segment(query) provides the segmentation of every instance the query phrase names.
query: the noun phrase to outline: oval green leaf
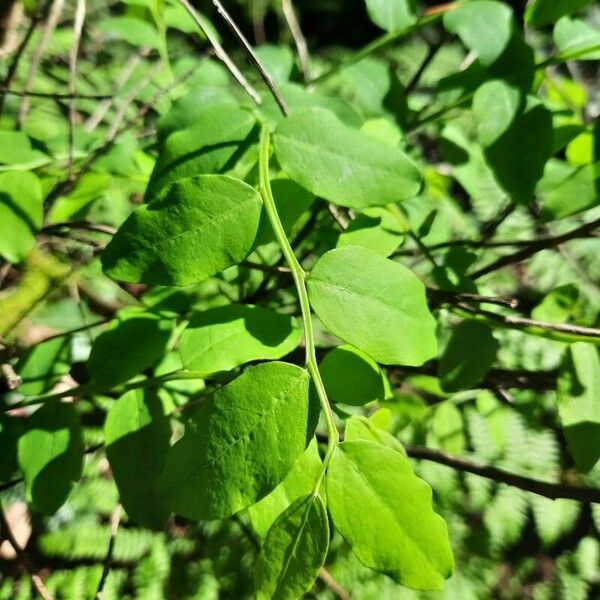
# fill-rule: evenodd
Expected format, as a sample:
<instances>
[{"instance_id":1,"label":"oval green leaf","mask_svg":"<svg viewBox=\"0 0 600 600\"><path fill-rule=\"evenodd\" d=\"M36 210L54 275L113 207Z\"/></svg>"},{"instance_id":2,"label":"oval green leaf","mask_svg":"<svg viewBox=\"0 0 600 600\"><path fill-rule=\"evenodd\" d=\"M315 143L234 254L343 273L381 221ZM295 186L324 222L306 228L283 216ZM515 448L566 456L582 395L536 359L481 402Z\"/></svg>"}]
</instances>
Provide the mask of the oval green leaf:
<instances>
[{"instance_id":1,"label":"oval green leaf","mask_svg":"<svg viewBox=\"0 0 600 600\"><path fill-rule=\"evenodd\" d=\"M288 474L312 437L316 425L309 410L308 375L304 369L287 363L271 362L250 368L232 382L216 391L212 397L204 402L186 424L185 434L170 450L165 468L158 482L158 489L167 508L188 518L209 520L225 518L253 504L272 491Z\"/></svg>"},{"instance_id":2,"label":"oval green leaf","mask_svg":"<svg viewBox=\"0 0 600 600\"><path fill-rule=\"evenodd\" d=\"M414 589L429 590L441 589L445 580L453 573L453 560L446 525L442 518L433 511L431 488L414 474L407 458L399 452L370 441L348 441L339 445L332 456L327 475L328 505L335 527L348 542L359 560L366 566L388 574L401 584Z\"/></svg>"},{"instance_id":3,"label":"oval green leaf","mask_svg":"<svg viewBox=\"0 0 600 600\"><path fill-rule=\"evenodd\" d=\"M311 494L300 498L281 514L268 532L255 568L256 600L295 600L302 597L311 589L326 558L329 544L329 526L326 509L320 497Z\"/></svg>"},{"instance_id":4,"label":"oval green leaf","mask_svg":"<svg viewBox=\"0 0 600 600\"><path fill-rule=\"evenodd\" d=\"M280 124L274 137L274 145L277 158L283 169L291 178L316 195L340 205L359 209L374 205L383 205L417 196L421 186L421 174L413 162L401 151L343 124L331 113L321 108L296 112Z\"/></svg>"},{"instance_id":5,"label":"oval green leaf","mask_svg":"<svg viewBox=\"0 0 600 600\"><path fill-rule=\"evenodd\" d=\"M139 208L125 221L102 255L102 264L106 274L117 280L164 285L186 286L199 282L240 262L250 250L257 233L262 203L260 196L253 188L239 180L219 175L204 175L174 183L164 198Z\"/></svg>"},{"instance_id":6,"label":"oval green leaf","mask_svg":"<svg viewBox=\"0 0 600 600\"><path fill-rule=\"evenodd\" d=\"M595 345L583 342L579 342L570 345L567 349L559 373L557 399L560 419L569 450L579 470L583 472L589 471L600 459L600 356Z\"/></svg>"},{"instance_id":7,"label":"oval green leaf","mask_svg":"<svg viewBox=\"0 0 600 600\"><path fill-rule=\"evenodd\" d=\"M40 512L47 515L53 515L66 500L73 483L79 480L82 471L84 447L81 424L73 403L55 402L46 403L28 419L25 433L18 441L18 462L24 476L27 500Z\"/></svg>"},{"instance_id":8,"label":"oval green leaf","mask_svg":"<svg viewBox=\"0 0 600 600\"><path fill-rule=\"evenodd\" d=\"M140 313L115 322L95 339L91 351L87 365L88 372L93 383L104 389L124 383L154 364L164 355L172 330L172 322L163 320L156 316L148 313Z\"/></svg>"},{"instance_id":9,"label":"oval green leaf","mask_svg":"<svg viewBox=\"0 0 600 600\"><path fill-rule=\"evenodd\" d=\"M328 330L346 342L361 350L380 363L418 366L437 355L437 344L435 334L436 325L427 305L424 286L412 272L402 265L385 258L370 249L349 246L330 251L321 257L307 280L310 301L316 313Z\"/></svg>"},{"instance_id":10,"label":"oval green leaf","mask_svg":"<svg viewBox=\"0 0 600 600\"><path fill-rule=\"evenodd\" d=\"M254 360L278 359L293 351L298 345L302 336L302 331L295 318L266 309L249 305L228 305L203 311L192 318L189 325L181 336L180 349L183 366L189 369L203 372L207 375L222 371L227 371Z\"/></svg>"},{"instance_id":11,"label":"oval green leaf","mask_svg":"<svg viewBox=\"0 0 600 600\"><path fill-rule=\"evenodd\" d=\"M155 490L156 481L164 466L171 436L167 398L154 390L138 390L130 391L119 398L111 407L107 415L104 426L106 453L116 485L119 491L120 500L129 517L145 527L158 529L163 527L169 514L157 500Z\"/></svg>"},{"instance_id":12,"label":"oval green leaf","mask_svg":"<svg viewBox=\"0 0 600 600\"><path fill-rule=\"evenodd\" d=\"M479 321L473 320L465 320L455 328L438 365L438 374L442 388L449 393L472 388L477 385L489 371L495 359L500 344L494 337L489 326Z\"/></svg>"},{"instance_id":13,"label":"oval green leaf","mask_svg":"<svg viewBox=\"0 0 600 600\"><path fill-rule=\"evenodd\" d=\"M377 364L369 356L352 346L344 345L330 351L321 362L319 368L329 398L335 402L356 406L361 406L370 402L384 400L386 393L383 373Z\"/></svg>"},{"instance_id":14,"label":"oval green leaf","mask_svg":"<svg viewBox=\"0 0 600 600\"><path fill-rule=\"evenodd\" d=\"M416 22L416 0L366 0L367 9L369 16L374 23L381 28L389 32L404 29L408 27Z\"/></svg>"},{"instance_id":15,"label":"oval green leaf","mask_svg":"<svg viewBox=\"0 0 600 600\"><path fill-rule=\"evenodd\" d=\"M36 175L30 172L10 171L0 173L0 255L10 262L17 263L24 259L35 243L35 236L42 224L43 218L43 207L42 190L40 182Z\"/></svg>"}]
</instances>

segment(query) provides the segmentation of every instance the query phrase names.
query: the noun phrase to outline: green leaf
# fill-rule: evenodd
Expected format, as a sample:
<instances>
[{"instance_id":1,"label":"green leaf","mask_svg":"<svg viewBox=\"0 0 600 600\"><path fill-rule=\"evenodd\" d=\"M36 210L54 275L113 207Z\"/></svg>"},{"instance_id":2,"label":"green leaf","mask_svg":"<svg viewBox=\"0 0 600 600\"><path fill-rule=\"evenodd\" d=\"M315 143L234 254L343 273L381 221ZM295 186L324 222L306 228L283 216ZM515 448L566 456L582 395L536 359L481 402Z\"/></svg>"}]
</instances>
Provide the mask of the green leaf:
<instances>
[{"instance_id":1,"label":"green leaf","mask_svg":"<svg viewBox=\"0 0 600 600\"><path fill-rule=\"evenodd\" d=\"M312 492L323 465L319 452L319 447L315 438L313 438L307 448L283 481L269 494L248 509L248 514L254 530L261 538L265 537L278 516L288 508L295 500Z\"/></svg>"},{"instance_id":2,"label":"green leaf","mask_svg":"<svg viewBox=\"0 0 600 600\"><path fill-rule=\"evenodd\" d=\"M31 142L28 136L23 131L16 131L2 130L0 133L0 164L8 165L16 170L19 166L33 168L38 162L42 164L48 160L47 156L38 150L32 149Z\"/></svg>"},{"instance_id":3,"label":"green leaf","mask_svg":"<svg viewBox=\"0 0 600 600\"><path fill-rule=\"evenodd\" d=\"M283 481L312 438L315 426L309 410L308 375L305 370L293 365L279 362L271 362L250 368L232 382L216 391L212 397L205 401L187 422L184 436L170 450L165 468L159 480L158 489L167 508L188 518L209 520L225 518L253 504L268 494Z\"/></svg>"},{"instance_id":4,"label":"green leaf","mask_svg":"<svg viewBox=\"0 0 600 600\"><path fill-rule=\"evenodd\" d=\"M365 417L360 416L347 419L344 434L344 440L347 442L359 440L375 442L398 452L406 457L406 452L400 441L387 431L377 426L372 420Z\"/></svg>"},{"instance_id":5,"label":"green leaf","mask_svg":"<svg viewBox=\"0 0 600 600\"><path fill-rule=\"evenodd\" d=\"M552 114L536 99L530 97L523 101L520 92L507 83L497 80L485 83L476 91L473 102L473 110L478 127L479 140L484 149L486 162L492 170L498 183L516 203L527 204L533 200L537 182L542 178L545 166L553 151L553 137Z\"/></svg>"},{"instance_id":6,"label":"green leaf","mask_svg":"<svg viewBox=\"0 0 600 600\"><path fill-rule=\"evenodd\" d=\"M336 247L351 246L360 246L369 248L386 257L393 253L403 241L405 230L394 216L386 209L382 207L372 207L366 209L353 220L348 227L339 237Z\"/></svg>"},{"instance_id":7,"label":"green leaf","mask_svg":"<svg viewBox=\"0 0 600 600\"><path fill-rule=\"evenodd\" d=\"M326 558L329 544L329 525L325 506L320 497L311 494L298 499L277 519L269 531L258 558L255 571L256 600L295 600L302 597L311 589Z\"/></svg>"},{"instance_id":8,"label":"green leaf","mask_svg":"<svg viewBox=\"0 0 600 600\"><path fill-rule=\"evenodd\" d=\"M352 346L345 345L334 349L327 354L320 364L319 369L329 398L335 402L356 406L361 406L370 402L384 400L386 393L384 382L384 376L378 365L369 356Z\"/></svg>"},{"instance_id":9,"label":"green leaf","mask_svg":"<svg viewBox=\"0 0 600 600\"><path fill-rule=\"evenodd\" d=\"M283 169L291 178L316 195L340 205L359 209L374 205L382 205L407 199L417 195L421 186L421 175L414 163L400 151L342 123L330 112L320 109L298 111L280 124L274 137L274 145L277 158Z\"/></svg>"},{"instance_id":10,"label":"green leaf","mask_svg":"<svg viewBox=\"0 0 600 600\"><path fill-rule=\"evenodd\" d=\"M532 311L531 315L533 319L555 323L564 323L569 319L580 297L580 289L578 285L574 284L567 284L557 287L545 296L541 303L536 306Z\"/></svg>"},{"instance_id":11,"label":"green leaf","mask_svg":"<svg viewBox=\"0 0 600 600\"><path fill-rule=\"evenodd\" d=\"M450 400L439 404L434 410L431 428L433 434L435 438L435 445L447 452L459 455L463 452L465 444L465 439L463 419L460 411Z\"/></svg>"},{"instance_id":12,"label":"green leaf","mask_svg":"<svg viewBox=\"0 0 600 600\"><path fill-rule=\"evenodd\" d=\"M0 173L0 255L10 262L15 263L22 261L35 244L35 236L41 227L43 219L43 202L41 185L36 175L30 172L9 171Z\"/></svg>"},{"instance_id":13,"label":"green leaf","mask_svg":"<svg viewBox=\"0 0 600 600\"><path fill-rule=\"evenodd\" d=\"M98 25L99 30L111 37L121 39L137 48L141 47L158 48L161 46L161 40L156 30L148 21L134 17L120 16L103 19Z\"/></svg>"},{"instance_id":14,"label":"green leaf","mask_svg":"<svg viewBox=\"0 0 600 600\"><path fill-rule=\"evenodd\" d=\"M487 374L495 360L499 345L488 325L476 320L464 320L455 328L438 365L438 374L442 388L448 392L454 392L475 387Z\"/></svg>"},{"instance_id":15,"label":"green leaf","mask_svg":"<svg viewBox=\"0 0 600 600\"><path fill-rule=\"evenodd\" d=\"M102 264L106 274L118 280L156 284L185 286L200 282L240 262L247 254L252 246L257 232L262 202L257 192L245 183L229 177L217 175L205 175L173 183L164 198L139 208L126 220L102 254Z\"/></svg>"},{"instance_id":16,"label":"green leaf","mask_svg":"<svg viewBox=\"0 0 600 600\"><path fill-rule=\"evenodd\" d=\"M425 287L413 273L402 265L382 257L374 251L364 248L348 246L330 251L321 257L307 280L310 301L318 317L329 331L346 342L363 351L377 361L384 364L420 365L438 354L435 333L435 322L428 309L425 294Z\"/></svg>"},{"instance_id":17,"label":"green leaf","mask_svg":"<svg viewBox=\"0 0 600 600\"><path fill-rule=\"evenodd\" d=\"M106 417L104 428L106 453L116 485L119 491L120 500L131 519L146 527L161 529L169 515L160 504L156 496L155 489L156 481L164 466L171 436L171 429L169 419L169 404L164 395L153 390L132 390L119 398L111 407Z\"/></svg>"},{"instance_id":18,"label":"green leaf","mask_svg":"<svg viewBox=\"0 0 600 600\"><path fill-rule=\"evenodd\" d=\"M374 23L381 28L390 32L404 29L415 23L417 18L416 11L416 0L366 0L366 4L369 16Z\"/></svg>"},{"instance_id":19,"label":"green leaf","mask_svg":"<svg viewBox=\"0 0 600 600\"><path fill-rule=\"evenodd\" d=\"M461 4L444 14L444 24L447 30L458 35L467 48L476 53L482 65L491 65L500 57L508 46L513 34L514 22L512 10L509 6L500 2L489 0L474 0L474 1Z\"/></svg>"},{"instance_id":20,"label":"green leaf","mask_svg":"<svg viewBox=\"0 0 600 600\"><path fill-rule=\"evenodd\" d=\"M541 27L558 21L561 17L575 13L582 9L593 2L593 0L532 0L528 5L525 15L525 20L531 27Z\"/></svg>"},{"instance_id":21,"label":"green leaf","mask_svg":"<svg viewBox=\"0 0 600 600\"><path fill-rule=\"evenodd\" d=\"M13 417L6 414L0 414L0 448L2 448L2 452L0 452L0 482L5 482L11 479L14 473L17 469L17 446L19 438L23 431L23 419L19 417Z\"/></svg>"},{"instance_id":22,"label":"green leaf","mask_svg":"<svg viewBox=\"0 0 600 600\"><path fill-rule=\"evenodd\" d=\"M84 449L81 425L73 404L54 401L43 405L27 421L25 434L18 441L18 461L24 476L27 499L41 513L52 516L65 501L73 483L79 480L82 470Z\"/></svg>"},{"instance_id":23,"label":"green leaf","mask_svg":"<svg viewBox=\"0 0 600 600\"><path fill-rule=\"evenodd\" d=\"M558 408L563 431L570 451L579 470L583 472L589 471L600 459L600 357L595 345L579 342L570 345L567 349L560 369L557 392Z\"/></svg>"},{"instance_id":24,"label":"green leaf","mask_svg":"<svg viewBox=\"0 0 600 600\"><path fill-rule=\"evenodd\" d=\"M597 27L593 27L585 21L578 19L571 19L564 16L555 26L553 35L555 44L561 55L574 55L580 60L596 60L600 59L600 29ZM593 51L586 51L591 48Z\"/></svg>"},{"instance_id":25,"label":"green leaf","mask_svg":"<svg viewBox=\"0 0 600 600\"><path fill-rule=\"evenodd\" d=\"M193 124L185 129L175 131L168 136L162 145L146 191L146 200L150 202L164 196L169 185L174 182L194 176L221 172L227 169L230 162L247 140L255 125L255 120L251 113L227 102L227 96L222 104L209 105L201 112L194 111L195 117Z\"/></svg>"},{"instance_id":26,"label":"green leaf","mask_svg":"<svg viewBox=\"0 0 600 600\"><path fill-rule=\"evenodd\" d=\"M87 365L88 372L93 383L103 388L107 389L126 382L157 362L163 355L170 337L173 323L161 319L153 314L145 313L135 314L113 323L109 328L101 333L94 341Z\"/></svg>"},{"instance_id":27,"label":"green leaf","mask_svg":"<svg viewBox=\"0 0 600 600\"><path fill-rule=\"evenodd\" d=\"M19 387L19 392L27 396L42 394L47 392L51 389L60 381L62 377L70 371L70 349L71 341L68 335L51 339L31 346L23 355L16 366L16 371L22 379L22 383Z\"/></svg>"},{"instance_id":28,"label":"green leaf","mask_svg":"<svg viewBox=\"0 0 600 600\"><path fill-rule=\"evenodd\" d=\"M327 473L328 505L335 527L348 542L356 555L365 566L384 572L403 585L416 589L441 589L444 581L453 572L453 561L445 522L431 508L431 488L413 473L408 459L398 452L370 441L349 441L339 445L334 452Z\"/></svg>"},{"instance_id":29,"label":"green leaf","mask_svg":"<svg viewBox=\"0 0 600 600\"><path fill-rule=\"evenodd\" d=\"M181 336L180 349L183 366L189 369L205 372L207 375L221 371L227 371L251 361L258 360L278 359L288 354L297 347L302 336L302 331L295 318L262 308L248 305L228 305L203 311L192 318L189 325Z\"/></svg>"}]
</instances>

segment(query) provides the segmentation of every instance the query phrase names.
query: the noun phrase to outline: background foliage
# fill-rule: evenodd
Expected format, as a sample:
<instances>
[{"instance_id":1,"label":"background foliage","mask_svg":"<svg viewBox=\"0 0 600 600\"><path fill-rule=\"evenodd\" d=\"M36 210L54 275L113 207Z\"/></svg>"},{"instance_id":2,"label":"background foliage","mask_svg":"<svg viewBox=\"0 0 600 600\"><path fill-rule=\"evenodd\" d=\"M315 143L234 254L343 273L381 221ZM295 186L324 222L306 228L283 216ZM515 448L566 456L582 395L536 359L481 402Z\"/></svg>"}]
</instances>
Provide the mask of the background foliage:
<instances>
[{"instance_id":1,"label":"background foliage","mask_svg":"<svg viewBox=\"0 0 600 600\"><path fill-rule=\"evenodd\" d=\"M324 567L307 598L583 599L600 597L600 505L547 494L600 488L600 268L598 261L600 126L600 11L593 1L473 2L437 7L435 2L298 0L293 5L309 51L308 61L296 51L300 38L284 2L265 0L226 3L292 110L287 121L209 1L195 2L208 33L217 37L264 100L257 110L176 1L88 2L74 74L68 67L78 40L76 3L27 1L3 8L0 56L0 346L1 357L0 486L5 518L26 551L15 559L6 543L1 548L0 598L35 598L29 571L40 574L52 598L94 598L104 577L102 598L252 598L260 546L275 518L316 478L327 439L324 421L296 467L274 494L228 519L213 518L224 507L180 492L188 477L156 486L172 438L185 434L193 445L178 463L193 467L198 445L193 419L226 437L231 433L201 400L231 380L243 387L247 364L280 359L303 365L302 330L295 288L255 189L259 182L257 120L275 129L272 188L284 228L308 277L321 373L346 439L374 439L391 456L407 451L417 474L432 486L435 509L447 522L456 568L442 592L415 592L362 565L335 526ZM176 234L180 216L184 224L204 228L208 214L222 225L161 256L161 269L139 239L155 244L158 231ZM285 463L273 483L282 480L307 440L282 421L280 444L268 448ZM232 498L247 476L243 454L230 462ZM504 479L506 472L551 485L540 495ZM175 518L155 500L162 487L179 492ZM282 416L310 424L310 409L296 402ZM28 406L58 395L77 402L46 402L37 412ZM228 392L217 392L215 404L227 416ZM481 465L494 466L487 478L467 471ZM244 207L225 205L232 187ZM188 420L187 405L200 404L200 416ZM331 481L332 503L344 481ZM218 172L245 182L215 178ZM317 506L311 519L324 521ZM230 244L221 253L215 239Z\"/></svg>"}]
</instances>

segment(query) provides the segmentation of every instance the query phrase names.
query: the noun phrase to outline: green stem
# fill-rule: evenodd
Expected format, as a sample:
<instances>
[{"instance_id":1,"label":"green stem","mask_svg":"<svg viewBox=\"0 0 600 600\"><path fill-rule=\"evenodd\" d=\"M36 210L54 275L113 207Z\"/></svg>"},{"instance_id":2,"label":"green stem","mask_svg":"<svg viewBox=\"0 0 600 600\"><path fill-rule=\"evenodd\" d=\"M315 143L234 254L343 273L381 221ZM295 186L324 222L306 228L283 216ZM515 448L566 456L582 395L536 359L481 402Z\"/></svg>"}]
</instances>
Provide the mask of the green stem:
<instances>
[{"instance_id":1,"label":"green stem","mask_svg":"<svg viewBox=\"0 0 600 600\"><path fill-rule=\"evenodd\" d=\"M327 426L328 440L328 447L322 470L315 487L315 494L318 492L326 467L336 446L339 442L339 434L333 413L318 367L315 348L315 341L309 300L306 285L306 275L295 255L284 229L277 211L270 184L269 165L271 146L270 133L266 125L262 126L260 139L259 178L260 191L266 212L279 245L292 274L297 291L304 325L306 357L306 367L314 383Z\"/></svg>"}]
</instances>

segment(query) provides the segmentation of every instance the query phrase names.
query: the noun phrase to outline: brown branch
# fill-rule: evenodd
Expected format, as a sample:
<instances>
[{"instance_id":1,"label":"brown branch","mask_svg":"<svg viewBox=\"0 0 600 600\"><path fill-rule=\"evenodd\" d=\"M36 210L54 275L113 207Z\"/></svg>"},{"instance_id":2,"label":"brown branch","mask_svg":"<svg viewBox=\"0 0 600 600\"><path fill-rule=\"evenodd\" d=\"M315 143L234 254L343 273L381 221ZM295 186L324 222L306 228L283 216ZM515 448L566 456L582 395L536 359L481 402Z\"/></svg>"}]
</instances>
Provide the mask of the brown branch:
<instances>
[{"instance_id":1,"label":"brown branch","mask_svg":"<svg viewBox=\"0 0 600 600\"><path fill-rule=\"evenodd\" d=\"M264 68L258 57L255 53L252 47L248 41L219 0L212 0L212 4L216 8L217 12L225 22L242 47L250 62L257 70L275 100L283 115L287 117L289 112L285 101L271 77Z\"/></svg>"},{"instance_id":2,"label":"brown branch","mask_svg":"<svg viewBox=\"0 0 600 600\"><path fill-rule=\"evenodd\" d=\"M477 385L479 389L489 389L495 391L498 387L512 389L531 389L540 392L556 390L557 380L557 371L542 371L491 369L485 379ZM397 379L420 374L435 376L437 375L437 361L431 361L425 365L418 367L410 367L406 366L389 368L389 372Z\"/></svg>"},{"instance_id":3,"label":"brown branch","mask_svg":"<svg viewBox=\"0 0 600 600\"><path fill-rule=\"evenodd\" d=\"M325 567L321 567L318 577L331 591L337 595L340 600L352 600L349 594L333 577Z\"/></svg>"},{"instance_id":4,"label":"brown branch","mask_svg":"<svg viewBox=\"0 0 600 600\"><path fill-rule=\"evenodd\" d=\"M112 558L122 512L122 506L119 502L114 509L110 519L110 537L108 549L105 558L102 572L95 596L96 600L102 600L104 586L109 575L112 564Z\"/></svg>"},{"instance_id":5,"label":"brown branch","mask_svg":"<svg viewBox=\"0 0 600 600\"><path fill-rule=\"evenodd\" d=\"M548 483L535 479L518 475L490 465L482 465L461 457L457 457L438 450L423 447L405 446L408 457L435 462L457 470L470 473L551 499L567 499L589 503L600 503L600 489L559 484Z\"/></svg>"},{"instance_id":6,"label":"brown branch","mask_svg":"<svg viewBox=\"0 0 600 600\"><path fill-rule=\"evenodd\" d=\"M427 288L427 295L430 301L440 304L446 303L455 305L464 302L496 304L495 305L505 306L514 309L518 307L519 301L515 298L509 298L493 296L487 296L469 293L457 293L431 288Z\"/></svg>"},{"instance_id":7,"label":"brown branch","mask_svg":"<svg viewBox=\"0 0 600 600\"><path fill-rule=\"evenodd\" d=\"M74 100L78 99L97 100L106 100L112 98L112 96L104 95L85 94L67 93L53 93L39 92L27 90L15 90L4 88L0 88L0 94L12 95L23 98L27 97L44 98L52 100Z\"/></svg>"},{"instance_id":8,"label":"brown branch","mask_svg":"<svg viewBox=\"0 0 600 600\"><path fill-rule=\"evenodd\" d=\"M31 579L33 585L38 594L45 600L52 600L52 597L48 591L41 577L37 574L30 561L29 558L23 549L16 540L13 534L5 514L3 510L0 510L1 528L3 530L4 536L13 548L19 562L27 572Z\"/></svg>"},{"instance_id":9,"label":"brown branch","mask_svg":"<svg viewBox=\"0 0 600 600\"><path fill-rule=\"evenodd\" d=\"M487 266L477 270L470 274L471 279L476 279L493 272L506 266L521 262L528 259L535 254L544 250L556 247L566 242L583 237L587 237L600 227L600 218L593 221L564 234L558 236L541 239L531 243L514 253L500 258Z\"/></svg>"},{"instance_id":10,"label":"brown branch","mask_svg":"<svg viewBox=\"0 0 600 600\"><path fill-rule=\"evenodd\" d=\"M507 327L518 329L532 327L548 331L564 334L596 339L600 339L600 329L591 328L587 327L569 324L552 323L521 317L506 316L479 308L477 309L462 304L458 304L459 309L474 315L479 315L499 323Z\"/></svg>"}]
</instances>

